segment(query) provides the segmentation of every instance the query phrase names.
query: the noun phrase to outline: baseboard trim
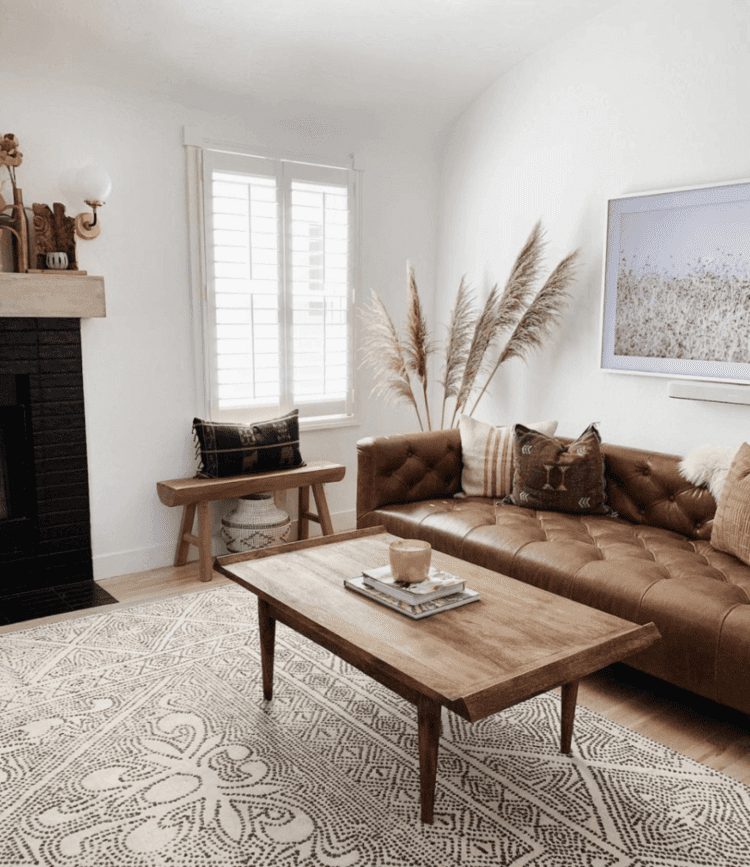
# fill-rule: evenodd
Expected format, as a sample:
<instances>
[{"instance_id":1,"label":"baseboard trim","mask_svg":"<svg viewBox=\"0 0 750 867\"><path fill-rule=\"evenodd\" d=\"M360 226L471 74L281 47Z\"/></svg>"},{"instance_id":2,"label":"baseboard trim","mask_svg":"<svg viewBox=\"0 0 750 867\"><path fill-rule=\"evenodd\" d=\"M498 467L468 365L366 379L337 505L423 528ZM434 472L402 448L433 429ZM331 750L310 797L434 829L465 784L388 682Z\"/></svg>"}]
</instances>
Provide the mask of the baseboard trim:
<instances>
[{"instance_id":1,"label":"baseboard trim","mask_svg":"<svg viewBox=\"0 0 750 867\"><path fill-rule=\"evenodd\" d=\"M137 573L173 565L177 540L171 543L152 547L97 555L93 557L94 580L99 580ZM356 528L356 509L331 514L331 519L336 532ZM212 536L212 555L221 556L228 552L219 534L220 526ZM320 535L320 526L310 521L310 537ZM298 522L293 520L290 537L296 540L298 529ZM191 546L189 559L197 559L197 550Z\"/></svg>"}]
</instances>

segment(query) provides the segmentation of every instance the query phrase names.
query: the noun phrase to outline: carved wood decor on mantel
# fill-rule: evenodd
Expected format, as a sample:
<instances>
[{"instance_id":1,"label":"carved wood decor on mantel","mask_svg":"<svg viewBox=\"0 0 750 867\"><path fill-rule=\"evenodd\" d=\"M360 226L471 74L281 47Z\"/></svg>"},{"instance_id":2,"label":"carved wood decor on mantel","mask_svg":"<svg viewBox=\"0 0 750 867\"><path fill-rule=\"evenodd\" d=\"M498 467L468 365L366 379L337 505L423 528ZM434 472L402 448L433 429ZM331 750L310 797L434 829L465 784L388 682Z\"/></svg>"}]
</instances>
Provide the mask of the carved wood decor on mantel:
<instances>
[{"instance_id":1,"label":"carved wood decor on mantel","mask_svg":"<svg viewBox=\"0 0 750 867\"><path fill-rule=\"evenodd\" d=\"M68 271L77 271L76 250L74 227L74 217L66 217L64 204L54 203L52 211L47 204L34 203L32 207L33 217L33 249L35 253L35 270L46 270L46 254L50 252L65 252L68 257Z\"/></svg>"}]
</instances>

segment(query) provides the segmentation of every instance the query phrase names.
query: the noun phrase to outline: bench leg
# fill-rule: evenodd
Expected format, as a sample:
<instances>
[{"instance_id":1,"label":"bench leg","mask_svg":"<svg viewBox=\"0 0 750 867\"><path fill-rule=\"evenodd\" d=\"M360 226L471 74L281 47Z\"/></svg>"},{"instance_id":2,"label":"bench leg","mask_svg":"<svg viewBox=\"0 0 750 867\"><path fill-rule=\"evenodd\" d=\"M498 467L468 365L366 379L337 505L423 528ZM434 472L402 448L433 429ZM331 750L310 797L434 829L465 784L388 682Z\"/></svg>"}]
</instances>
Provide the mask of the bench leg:
<instances>
[{"instance_id":1,"label":"bench leg","mask_svg":"<svg viewBox=\"0 0 750 867\"><path fill-rule=\"evenodd\" d=\"M318 512L318 521L321 527L321 531L323 535L330 535L334 533L334 530L330 514L324 489L323 483L318 482L312 485L315 500Z\"/></svg>"},{"instance_id":2,"label":"bench leg","mask_svg":"<svg viewBox=\"0 0 750 867\"><path fill-rule=\"evenodd\" d=\"M206 582L212 580L213 574L213 564L211 552L211 514L209 501L202 501L198 503L198 540L200 571L199 574L200 580Z\"/></svg>"},{"instance_id":3,"label":"bench leg","mask_svg":"<svg viewBox=\"0 0 750 867\"><path fill-rule=\"evenodd\" d=\"M188 557L190 542L186 537L192 535L193 525L196 508L196 503L185 504L180 530L174 564L176 566L185 565Z\"/></svg>"},{"instance_id":4,"label":"bench leg","mask_svg":"<svg viewBox=\"0 0 750 867\"><path fill-rule=\"evenodd\" d=\"M309 538L309 486L303 486L299 488L298 517L298 540L304 540Z\"/></svg>"}]
</instances>

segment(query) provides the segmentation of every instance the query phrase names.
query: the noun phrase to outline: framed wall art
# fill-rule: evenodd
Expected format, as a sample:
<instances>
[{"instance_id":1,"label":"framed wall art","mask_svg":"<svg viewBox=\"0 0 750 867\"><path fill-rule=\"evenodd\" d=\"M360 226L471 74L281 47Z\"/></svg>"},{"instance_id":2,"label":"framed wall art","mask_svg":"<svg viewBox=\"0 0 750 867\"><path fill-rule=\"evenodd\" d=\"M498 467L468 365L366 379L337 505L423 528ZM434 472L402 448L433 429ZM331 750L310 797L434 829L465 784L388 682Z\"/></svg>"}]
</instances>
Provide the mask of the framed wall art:
<instances>
[{"instance_id":1,"label":"framed wall art","mask_svg":"<svg viewBox=\"0 0 750 867\"><path fill-rule=\"evenodd\" d=\"M630 195L609 200L606 239L601 367L608 371L733 382L750 382L750 180L708 186Z\"/></svg>"}]
</instances>

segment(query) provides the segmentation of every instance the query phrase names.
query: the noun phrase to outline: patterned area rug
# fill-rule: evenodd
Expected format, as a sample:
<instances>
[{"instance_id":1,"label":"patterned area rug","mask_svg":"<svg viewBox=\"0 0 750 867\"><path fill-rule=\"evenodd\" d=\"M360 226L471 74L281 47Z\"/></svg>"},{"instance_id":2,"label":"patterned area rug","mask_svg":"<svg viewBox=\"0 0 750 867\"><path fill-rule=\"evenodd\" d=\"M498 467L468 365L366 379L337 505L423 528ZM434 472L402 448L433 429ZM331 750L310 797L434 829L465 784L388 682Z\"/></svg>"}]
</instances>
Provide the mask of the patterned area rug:
<instances>
[{"instance_id":1,"label":"patterned area rug","mask_svg":"<svg viewBox=\"0 0 750 867\"><path fill-rule=\"evenodd\" d=\"M275 695L271 703L262 701L254 596L233 585L0 635L0 865L72 865L76 867L218 865L373 867L480 865L524 867L679 867L747 865L750 834L750 789L580 707L577 713L573 758L558 754L559 700L551 693L472 725L446 712L441 739L434 826L423 826L419 820L416 714L413 707L286 627L277 628Z\"/></svg>"}]
</instances>

